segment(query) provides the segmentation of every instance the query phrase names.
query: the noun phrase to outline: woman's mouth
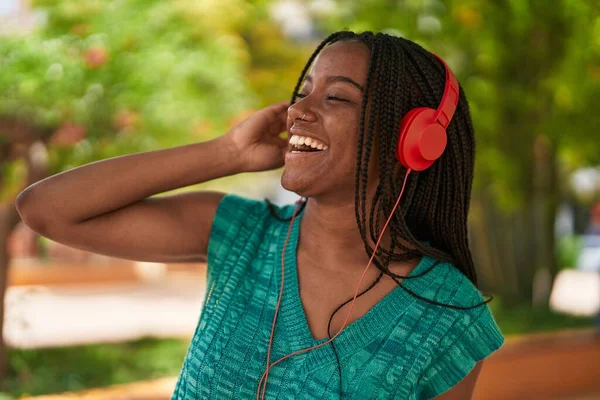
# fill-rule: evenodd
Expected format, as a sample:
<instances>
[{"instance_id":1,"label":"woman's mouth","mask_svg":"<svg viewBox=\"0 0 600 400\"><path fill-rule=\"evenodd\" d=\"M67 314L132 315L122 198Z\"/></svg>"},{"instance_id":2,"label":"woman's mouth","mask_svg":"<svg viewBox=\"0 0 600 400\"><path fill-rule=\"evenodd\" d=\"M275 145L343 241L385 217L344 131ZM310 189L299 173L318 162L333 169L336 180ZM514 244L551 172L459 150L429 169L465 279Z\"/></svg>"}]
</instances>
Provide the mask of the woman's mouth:
<instances>
[{"instance_id":1,"label":"woman's mouth","mask_svg":"<svg viewBox=\"0 0 600 400\"><path fill-rule=\"evenodd\" d=\"M317 139L305 136L297 135L292 135L289 141L289 145L288 152L294 153L309 152L318 152L323 151L328 149L328 145L325 143Z\"/></svg>"}]
</instances>

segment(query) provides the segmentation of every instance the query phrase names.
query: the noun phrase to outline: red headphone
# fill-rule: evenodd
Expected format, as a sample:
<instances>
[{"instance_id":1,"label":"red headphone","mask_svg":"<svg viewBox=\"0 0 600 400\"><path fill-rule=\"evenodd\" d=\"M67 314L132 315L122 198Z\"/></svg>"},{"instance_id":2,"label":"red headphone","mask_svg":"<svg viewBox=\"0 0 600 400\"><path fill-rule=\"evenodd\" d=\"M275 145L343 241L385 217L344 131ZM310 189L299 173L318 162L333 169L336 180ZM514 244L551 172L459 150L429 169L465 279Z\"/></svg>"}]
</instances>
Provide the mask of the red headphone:
<instances>
[{"instance_id":1,"label":"red headphone","mask_svg":"<svg viewBox=\"0 0 600 400\"><path fill-rule=\"evenodd\" d=\"M444 92L437 110L426 107L412 109L401 120L399 131L399 139L396 154L397 159L407 170L399 196L382 230L369 262L359 282L347 316L340 330L328 341L312 347L303 349L287 355L271 363L270 358L273 337L283 290L285 272L284 268L285 262L284 257L293 224L301 203L298 200L296 208L292 216L282 254L282 279L278 301L273 321L267 358L267 367L260 380L257 392L257 400L265 398L268 377L270 368L287 358L326 345L335 339L345 327L352 313L358 292L367 271L372 262L384 233L399 203L404 191L410 171L422 171L430 167L444 152L447 142L446 130L455 112L459 98L459 86L457 80L445 62L438 55L432 54L445 66L446 80Z\"/></svg>"},{"instance_id":2,"label":"red headphone","mask_svg":"<svg viewBox=\"0 0 600 400\"><path fill-rule=\"evenodd\" d=\"M421 171L430 167L444 152L447 142L446 130L455 112L459 98L459 86L456 78L445 62L438 55L432 54L445 66L446 78L444 93L437 109L422 107L413 109L404 116L400 124L400 134L396 154L397 159L405 168L416 171Z\"/></svg>"}]
</instances>

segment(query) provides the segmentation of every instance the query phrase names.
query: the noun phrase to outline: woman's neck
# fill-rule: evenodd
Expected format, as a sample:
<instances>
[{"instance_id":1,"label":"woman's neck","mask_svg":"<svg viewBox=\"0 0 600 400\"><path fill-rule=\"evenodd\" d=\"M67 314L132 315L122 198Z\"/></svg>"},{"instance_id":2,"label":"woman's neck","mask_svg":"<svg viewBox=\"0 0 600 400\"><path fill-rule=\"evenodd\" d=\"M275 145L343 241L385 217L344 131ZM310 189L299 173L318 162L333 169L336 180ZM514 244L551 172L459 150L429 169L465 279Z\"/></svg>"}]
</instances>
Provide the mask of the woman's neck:
<instances>
[{"instance_id":1,"label":"woman's neck","mask_svg":"<svg viewBox=\"0 0 600 400\"><path fill-rule=\"evenodd\" d=\"M300 227L299 251L308 256L322 267L334 271L344 272L357 271L362 272L368 263L369 259L365 250L365 245L356 221L355 214L354 202L331 205L320 203L316 199L310 198L306 204ZM373 242L370 247L374 247Z\"/></svg>"}]
</instances>

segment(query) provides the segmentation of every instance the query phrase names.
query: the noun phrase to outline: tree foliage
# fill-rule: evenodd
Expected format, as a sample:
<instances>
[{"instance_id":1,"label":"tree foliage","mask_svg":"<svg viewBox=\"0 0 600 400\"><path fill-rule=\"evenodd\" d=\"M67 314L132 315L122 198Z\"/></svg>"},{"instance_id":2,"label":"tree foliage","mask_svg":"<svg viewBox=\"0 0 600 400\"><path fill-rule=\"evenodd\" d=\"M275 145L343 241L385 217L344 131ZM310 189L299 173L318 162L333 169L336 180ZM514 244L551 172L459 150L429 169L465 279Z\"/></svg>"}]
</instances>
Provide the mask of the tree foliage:
<instances>
[{"instance_id":1,"label":"tree foliage","mask_svg":"<svg viewBox=\"0 0 600 400\"><path fill-rule=\"evenodd\" d=\"M238 0L172 0L32 0L32 7L42 15L42 22L32 34L0 37L0 247L0 322L3 318L2 306L9 260L6 242L18 219L14 204L17 193L25 187L51 174L104 158L207 140L223 134L235 123L255 109L288 97L304 54L302 50L289 46L276 24L268 18L267 3ZM2 373L4 351L0 342L0 377Z\"/></svg>"},{"instance_id":2,"label":"tree foliage","mask_svg":"<svg viewBox=\"0 0 600 400\"><path fill-rule=\"evenodd\" d=\"M124 1L116 2L39 1L35 4L47 11L47 23L39 33L27 37L7 38L0 43L2 68L0 79L0 115L29 121L36 127L63 128L63 134L55 138L53 172L88 161L128 152L141 151L203 139L222 131L230 117L249 108L257 100L243 77L250 58L247 46L236 30L247 16L243 1L225 1L210 10L201 9L195 2ZM72 144L83 142L75 151L60 151L61 144ZM215 23L223 13L229 15L220 23Z\"/></svg>"}]
</instances>

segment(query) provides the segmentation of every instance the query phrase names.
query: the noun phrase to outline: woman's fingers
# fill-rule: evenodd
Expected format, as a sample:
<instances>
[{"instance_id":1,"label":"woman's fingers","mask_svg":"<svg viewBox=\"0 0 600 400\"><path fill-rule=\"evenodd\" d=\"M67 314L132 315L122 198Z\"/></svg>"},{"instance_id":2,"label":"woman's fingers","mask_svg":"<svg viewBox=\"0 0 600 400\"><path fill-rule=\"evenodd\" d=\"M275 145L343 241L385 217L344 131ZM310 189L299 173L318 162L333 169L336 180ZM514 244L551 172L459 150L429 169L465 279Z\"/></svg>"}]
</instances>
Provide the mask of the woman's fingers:
<instances>
[{"instance_id":1,"label":"woman's fingers","mask_svg":"<svg viewBox=\"0 0 600 400\"><path fill-rule=\"evenodd\" d=\"M287 116L287 106L290 102L286 101L285 102L277 103L270 107L272 107L267 114L267 119L269 123L268 132L273 135L278 135L286 130Z\"/></svg>"}]
</instances>

